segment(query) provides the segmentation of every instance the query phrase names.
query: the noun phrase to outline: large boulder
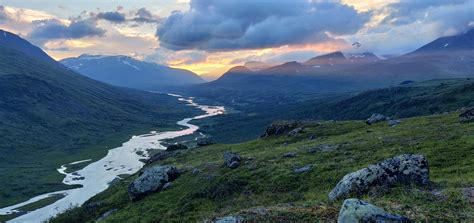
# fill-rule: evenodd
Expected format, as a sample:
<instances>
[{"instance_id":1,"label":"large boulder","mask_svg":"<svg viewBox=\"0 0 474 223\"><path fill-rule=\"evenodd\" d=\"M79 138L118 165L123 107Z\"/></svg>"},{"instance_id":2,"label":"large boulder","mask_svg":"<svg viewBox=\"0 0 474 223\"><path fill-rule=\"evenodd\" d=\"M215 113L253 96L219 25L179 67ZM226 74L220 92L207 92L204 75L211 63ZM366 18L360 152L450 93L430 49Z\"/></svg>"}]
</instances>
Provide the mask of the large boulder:
<instances>
[{"instance_id":1,"label":"large boulder","mask_svg":"<svg viewBox=\"0 0 474 223\"><path fill-rule=\"evenodd\" d=\"M366 120L366 122L369 126L370 125L380 122L389 120L389 118L383 115L378 113L375 113L370 117Z\"/></svg>"},{"instance_id":2,"label":"large boulder","mask_svg":"<svg viewBox=\"0 0 474 223\"><path fill-rule=\"evenodd\" d=\"M400 223L411 222L413 221L403 216L387 213L382 209L364 201L357 199L349 199L345 200L339 213L338 219L338 223L368 222L387 223Z\"/></svg>"},{"instance_id":3,"label":"large boulder","mask_svg":"<svg viewBox=\"0 0 474 223\"><path fill-rule=\"evenodd\" d=\"M176 167L168 165L163 166L156 166L148 168L144 170L140 173L138 178L131 183L128 188L128 193L131 200L134 201L138 200L151 193L162 190L165 185L169 182L175 179L179 176L179 172Z\"/></svg>"},{"instance_id":4,"label":"large boulder","mask_svg":"<svg viewBox=\"0 0 474 223\"><path fill-rule=\"evenodd\" d=\"M461 123L465 123L469 122L474 121L474 108L469 110L468 110L459 115L459 119Z\"/></svg>"},{"instance_id":5,"label":"large boulder","mask_svg":"<svg viewBox=\"0 0 474 223\"><path fill-rule=\"evenodd\" d=\"M339 182L333 190L329 194L329 200L333 201L340 198L345 198L352 194L360 195L368 192L371 190L385 189L395 185L396 184L410 184L414 183L420 185L427 185L429 182L429 172L428 163L426 159L423 155L405 154L391 158L379 163L346 175Z\"/></svg>"},{"instance_id":6,"label":"large boulder","mask_svg":"<svg viewBox=\"0 0 474 223\"><path fill-rule=\"evenodd\" d=\"M276 136L281 135L289 131L298 127L298 122L288 121L290 122L282 122L274 123L267 127L264 134L261 135L261 139L262 138L273 136Z\"/></svg>"},{"instance_id":7,"label":"large boulder","mask_svg":"<svg viewBox=\"0 0 474 223\"><path fill-rule=\"evenodd\" d=\"M227 151L224 154L224 162L225 166L226 166L232 169L237 168L240 164L241 158L239 154L233 152Z\"/></svg>"},{"instance_id":8,"label":"large boulder","mask_svg":"<svg viewBox=\"0 0 474 223\"><path fill-rule=\"evenodd\" d=\"M189 148L185 145L177 143L178 144L173 144L168 146L166 150L167 151L185 150Z\"/></svg>"}]
</instances>

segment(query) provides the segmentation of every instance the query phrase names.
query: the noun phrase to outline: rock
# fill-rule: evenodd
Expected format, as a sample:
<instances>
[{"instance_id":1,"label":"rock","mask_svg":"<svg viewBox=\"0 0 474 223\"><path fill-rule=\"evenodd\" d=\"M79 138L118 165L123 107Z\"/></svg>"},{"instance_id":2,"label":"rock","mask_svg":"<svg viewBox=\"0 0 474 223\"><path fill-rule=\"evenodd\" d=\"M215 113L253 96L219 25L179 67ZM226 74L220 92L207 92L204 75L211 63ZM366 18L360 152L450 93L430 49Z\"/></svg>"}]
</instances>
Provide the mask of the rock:
<instances>
[{"instance_id":1,"label":"rock","mask_svg":"<svg viewBox=\"0 0 474 223\"><path fill-rule=\"evenodd\" d=\"M297 127L299 123L295 122L280 122L278 123L274 123L267 127L268 128L264 131L266 132L259 137L263 138L273 136L281 135L288 131Z\"/></svg>"},{"instance_id":2,"label":"rock","mask_svg":"<svg viewBox=\"0 0 474 223\"><path fill-rule=\"evenodd\" d=\"M339 146L340 145L338 145L322 144L318 146L319 150L323 152L327 152L336 150Z\"/></svg>"},{"instance_id":3,"label":"rock","mask_svg":"<svg viewBox=\"0 0 474 223\"><path fill-rule=\"evenodd\" d=\"M314 165L309 164L299 168L295 168L293 171L296 173L302 173L307 172L311 170L312 170L313 166Z\"/></svg>"},{"instance_id":4,"label":"rock","mask_svg":"<svg viewBox=\"0 0 474 223\"><path fill-rule=\"evenodd\" d=\"M241 158L239 154L233 152L227 151L224 154L224 162L226 166L232 169L237 168L240 164Z\"/></svg>"},{"instance_id":5,"label":"rock","mask_svg":"<svg viewBox=\"0 0 474 223\"><path fill-rule=\"evenodd\" d=\"M462 191L463 196L472 204L474 204L474 187L467 187L469 188L464 188Z\"/></svg>"},{"instance_id":6,"label":"rock","mask_svg":"<svg viewBox=\"0 0 474 223\"><path fill-rule=\"evenodd\" d=\"M170 151L164 150L152 155L146 162L148 164L150 164L159 161L164 160L170 157L172 157L180 153L178 152L180 151Z\"/></svg>"},{"instance_id":7,"label":"rock","mask_svg":"<svg viewBox=\"0 0 474 223\"><path fill-rule=\"evenodd\" d=\"M388 120L387 122L389 126L393 127L398 125L402 122L399 120Z\"/></svg>"},{"instance_id":8,"label":"rock","mask_svg":"<svg viewBox=\"0 0 474 223\"><path fill-rule=\"evenodd\" d=\"M167 151L185 150L189 148L185 145L181 144L177 143L179 144L173 144L168 146L166 150Z\"/></svg>"},{"instance_id":9,"label":"rock","mask_svg":"<svg viewBox=\"0 0 474 223\"><path fill-rule=\"evenodd\" d=\"M106 212L99 217L96 221L97 222L105 220L105 219L115 212L119 210L117 209L113 209L111 210Z\"/></svg>"},{"instance_id":10,"label":"rock","mask_svg":"<svg viewBox=\"0 0 474 223\"><path fill-rule=\"evenodd\" d=\"M215 143L208 137L204 137L206 138L201 138L197 140L197 146L200 147L207 146Z\"/></svg>"},{"instance_id":11,"label":"rock","mask_svg":"<svg viewBox=\"0 0 474 223\"><path fill-rule=\"evenodd\" d=\"M215 220L214 222L217 223L240 223L244 222L244 218L243 218L240 216L226 216Z\"/></svg>"},{"instance_id":12,"label":"rock","mask_svg":"<svg viewBox=\"0 0 474 223\"><path fill-rule=\"evenodd\" d=\"M371 190L385 189L397 184L410 184L414 183L420 185L427 185L429 182L429 170L427 161L423 155L405 154L385 160L379 163L346 175L342 179L329 194L329 200L333 201L340 198L344 198L352 194L360 195L368 192Z\"/></svg>"},{"instance_id":13,"label":"rock","mask_svg":"<svg viewBox=\"0 0 474 223\"><path fill-rule=\"evenodd\" d=\"M317 137L315 135L311 135L309 138L309 140L315 140Z\"/></svg>"},{"instance_id":14,"label":"rock","mask_svg":"<svg viewBox=\"0 0 474 223\"><path fill-rule=\"evenodd\" d=\"M399 215L391 214L387 213L382 209L364 201L357 199L348 199L344 201L344 202L339 213L338 219L338 223L368 222L386 223L398 223L413 222L413 221L405 217Z\"/></svg>"},{"instance_id":15,"label":"rock","mask_svg":"<svg viewBox=\"0 0 474 223\"><path fill-rule=\"evenodd\" d=\"M374 113L371 117L366 120L366 123L369 125L375 124L375 123L384 121L389 120L389 118L383 115L378 113Z\"/></svg>"},{"instance_id":16,"label":"rock","mask_svg":"<svg viewBox=\"0 0 474 223\"><path fill-rule=\"evenodd\" d=\"M465 123L469 122L474 121L474 108L469 110L468 110L459 115L459 119L461 123Z\"/></svg>"},{"instance_id":17,"label":"rock","mask_svg":"<svg viewBox=\"0 0 474 223\"><path fill-rule=\"evenodd\" d=\"M128 193L131 200L134 201L138 200L149 194L154 192L159 191L165 186L165 184L175 179L179 176L179 171L174 166L166 165L164 166L156 166L150 167L144 170L140 173L138 178L131 183L128 188Z\"/></svg>"},{"instance_id":18,"label":"rock","mask_svg":"<svg viewBox=\"0 0 474 223\"><path fill-rule=\"evenodd\" d=\"M196 175L202 172L200 169L195 168L192 170L192 174L195 175Z\"/></svg>"},{"instance_id":19,"label":"rock","mask_svg":"<svg viewBox=\"0 0 474 223\"><path fill-rule=\"evenodd\" d=\"M298 134L303 133L304 133L304 131L303 127L298 127L290 131L287 135L289 137L297 136Z\"/></svg>"},{"instance_id":20,"label":"rock","mask_svg":"<svg viewBox=\"0 0 474 223\"><path fill-rule=\"evenodd\" d=\"M296 153L292 152L289 152L282 155L284 156L282 157L287 158L292 158L296 157Z\"/></svg>"}]
</instances>

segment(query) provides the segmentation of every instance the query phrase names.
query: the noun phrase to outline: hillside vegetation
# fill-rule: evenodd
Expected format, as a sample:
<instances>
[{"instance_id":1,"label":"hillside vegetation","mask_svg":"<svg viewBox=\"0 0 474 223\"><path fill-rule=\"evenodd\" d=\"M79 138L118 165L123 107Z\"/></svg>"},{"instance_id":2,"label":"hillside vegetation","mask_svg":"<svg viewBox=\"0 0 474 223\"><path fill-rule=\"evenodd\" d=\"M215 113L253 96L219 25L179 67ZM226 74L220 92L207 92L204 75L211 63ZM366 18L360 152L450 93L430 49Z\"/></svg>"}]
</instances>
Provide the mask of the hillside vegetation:
<instances>
[{"instance_id":1,"label":"hillside vegetation","mask_svg":"<svg viewBox=\"0 0 474 223\"><path fill-rule=\"evenodd\" d=\"M377 162L405 153L413 153L425 155L429 163L431 184L426 187L400 185L381 193L363 195L362 198L392 213L400 214L421 222L474 221L474 208L463 194L464 189L474 185L473 158L474 160L474 123L459 123L457 111L448 114L402 119L400 125L391 128L384 122L369 126L361 121L344 121L306 122L304 132L294 137L284 135L258 139L238 144L218 144L184 151L173 157L147 165L149 166L171 164L186 171L174 181L169 189L152 194L136 202L131 202L127 193L127 187L138 175L130 176L93 198L80 208L73 209L55 218L51 222L92 222L108 211L110 215L102 222L150 222L173 221L189 222L209 220L228 215L240 215L251 221L295 221L299 222L332 221L336 219L342 200L328 202L328 194L343 176ZM224 151L232 151L240 154L243 160L238 168L230 169L224 166L223 155ZM293 169L312 164L314 169L304 173L295 173ZM295 152L296 156L292 158L282 157L287 152Z\"/></svg>"},{"instance_id":2,"label":"hillside vegetation","mask_svg":"<svg viewBox=\"0 0 474 223\"><path fill-rule=\"evenodd\" d=\"M284 119L345 120L364 119L377 112L394 117L403 118L447 112L461 108L474 106L474 79L448 79L409 83L390 87L355 93L321 95L315 94L279 94L271 93L253 94L249 92L242 92L236 96L225 92L216 97L220 103L226 105L229 111L227 115L204 120L196 121L202 128L203 132L212 136L218 141L228 143L242 142L259 136L268 124L277 119Z\"/></svg>"},{"instance_id":3,"label":"hillside vegetation","mask_svg":"<svg viewBox=\"0 0 474 223\"><path fill-rule=\"evenodd\" d=\"M105 155L107 150L126 141L133 135L166 128L175 128L176 121L200 112L185 106L174 97L115 87L84 77L67 69L58 63L48 62L28 56L22 52L0 46L0 183L0 208L22 201L42 193L59 190L69 187L61 183L63 176L56 171L62 164L85 159L96 159Z\"/></svg>"}]
</instances>

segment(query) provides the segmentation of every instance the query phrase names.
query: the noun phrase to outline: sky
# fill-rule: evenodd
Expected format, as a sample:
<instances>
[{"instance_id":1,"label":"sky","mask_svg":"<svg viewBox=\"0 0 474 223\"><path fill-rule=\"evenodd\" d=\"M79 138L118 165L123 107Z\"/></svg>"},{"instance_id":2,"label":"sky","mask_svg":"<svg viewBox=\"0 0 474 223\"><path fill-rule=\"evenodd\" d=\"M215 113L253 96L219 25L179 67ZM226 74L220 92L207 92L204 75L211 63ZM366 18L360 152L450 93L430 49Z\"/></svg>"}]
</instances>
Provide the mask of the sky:
<instances>
[{"instance_id":1,"label":"sky","mask_svg":"<svg viewBox=\"0 0 474 223\"><path fill-rule=\"evenodd\" d=\"M233 66L240 65L248 61L257 61L276 64L292 61L305 61L312 57L335 51L350 53L372 52L380 56L398 55L409 52L439 37L457 34L474 27L474 0L374 0L370 1L350 0L140 0L77 0L73 1L55 0L0 0L0 28L19 35L40 47L57 60L82 54L125 55L138 59L190 70L202 76L218 76Z\"/></svg>"}]
</instances>

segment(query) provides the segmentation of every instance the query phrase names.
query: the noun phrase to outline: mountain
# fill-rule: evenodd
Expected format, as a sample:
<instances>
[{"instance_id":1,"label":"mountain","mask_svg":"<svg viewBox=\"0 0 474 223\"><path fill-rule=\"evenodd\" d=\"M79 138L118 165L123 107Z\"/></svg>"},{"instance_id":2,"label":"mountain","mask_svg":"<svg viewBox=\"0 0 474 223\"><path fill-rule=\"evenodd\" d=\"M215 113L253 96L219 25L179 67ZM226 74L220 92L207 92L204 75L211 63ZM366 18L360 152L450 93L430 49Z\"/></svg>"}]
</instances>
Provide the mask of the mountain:
<instances>
[{"instance_id":1,"label":"mountain","mask_svg":"<svg viewBox=\"0 0 474 223\"><path fill-rule=\"evenodd\" d=\"M369 52L365 52L363 53L353 53L348 55L347 60L352 64L362 64L378 62L378 61L383 60L374 54Z\"/></svg>"},{"instance_id":2,"label":"mountain","mask_svg":"<svg viewBox=\"0 0 474 223\"><path fill-rule=\"evenodd\" d=\"M440 52L466 50L474 50L474 29L471 29L466 32L458 35L443 37L441 37L421 47L412 53L425 53Z\"/></svg>"},{"instance_id":3,"label":"mountain","mask_svg":"<svg viewBox=\"0 0 474 223\"><path fill-rule=\"evenodd\" d=\"M89 55L82 55L76 58L69 58L61 60L61 63L75 71L93 79L114 85L150 91L163 91L177 87L202 83L205 81L197 75L189 71L137 60L126 56L111 56Z\"/></svg>"},{"instance_id":4,"label":"mountain","mask_svg":"<svg viewBox=\"0 0 474 223\"><path fill-rule=\"evenodd\" d=\"M337 51L332 53L327 54L314 57L303 63L304 65L313 66L332 66L344 64L348 64L349 62L346 58L342 52Z\"/></svg>"},{"instance_id":5,"label":"mountain","mask_svg":"<svg viewBox=\"0 0 474 223\"><path fill-rule=\"evenodd\" d=\"M56 61L49 56L43 51L38 47L30 43L24 39L14 34L7 31L3 30L0 29L0 46L11 49L16 50L36 59L39 60L43 61L48 63L55 64Z\"/></svg>"},{"instance_id":6,"label":"mountain","mask_svg":"<svg viewBox=\"0 0 474 223\"><path fill-rule=\"evenodd\" d=\"M245 63L244 62L244 66L253 71L257 71L265 69L272 67L272 65L263 62L255 61L249 61Z\"/></svg>"},{"instance_id":7,"label":"mountain","mask_svg":"<svg viewBox=\"0 0 474 223\"><path fill-rule=\"evenodd\" d=\"M168 95L156 94L113 86L82 76L54 61L46 54L19 37L8 34L8 39L16 42L15 48L0 45L0 183L0 207L19 202L42 193L69 188L60 182L64 177L55 170L63 164L79 160L100 158L105 155L108 149L119 145L135 134L146 133L157 128L176 128L175 122L189 115L197 112ZM26 53L33 52L33 57ZM24 50L31 49L36 51Z\"/></svg>"}]
</instances>

